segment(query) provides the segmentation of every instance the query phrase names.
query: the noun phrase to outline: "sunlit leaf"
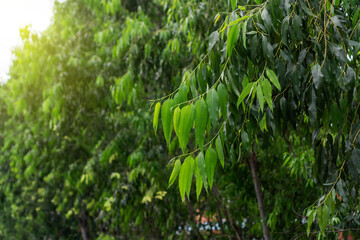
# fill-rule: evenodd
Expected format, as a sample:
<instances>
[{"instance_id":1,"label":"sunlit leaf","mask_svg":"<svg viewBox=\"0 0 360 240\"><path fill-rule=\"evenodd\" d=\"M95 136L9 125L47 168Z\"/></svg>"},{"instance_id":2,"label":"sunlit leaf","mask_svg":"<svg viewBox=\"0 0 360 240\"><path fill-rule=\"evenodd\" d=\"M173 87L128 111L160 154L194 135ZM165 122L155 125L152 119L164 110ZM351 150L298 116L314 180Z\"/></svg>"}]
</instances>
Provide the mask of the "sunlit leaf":
<instances>
[{"instance_id":1,"label":"sunlit leaf","mask_svg":"<svg viewBox=\"0 0 360 240\"><path fill-rule=\"evenodd\" d=\"M179 189L182 201L186 200L185 199L185 193L189 198L191 186L193 173L194 169L194 159L190 156L184 160L184 161L181 167L179 175Z\"/></svg>"},{"instance_id":2,"label":"sunlit leaf","mask_svg":"<svg viewBox=\"0 0 360 240\"><path fill-rule=\"evenodd\" d=\"M251 82L249 83L248 83L241 93L239 99L238 97L237 106L238 108L239 106L243 101L253 90L253 89L255 82Z\"/></svg>"},{"instance_id":3,"label":"sunlit leaf","mask_svg":"<svg viewBox=\"0 0 360 240\"><path fill-rule=\"evenodd\" d=\"M160 109L161 105L160 102L156 102L158 103L155 105L154 115L153 122L153 126L155 133L156 133L158 125L159 117Z\"/></svg>"},{"instance_id":4,"label":"sunlit leaf","mask_svg":"<svg viewBox=\"0 0 360 240\"><path fill-rule=\"evenodd\" d=\"M163 104L161 110L161 117L164 134L166 141L169 146L170 143L171 135L173 128L173 118L171 109L173 105L173 100L171 99L167 99Z\"/></svg>"},{"instance_id":5,"label":"sunlit leaf","mask_svg":"<svg viewBox=\"0 0 360 240\"><path fill-rule=\"evenodd\" d=\"M170 187L175 181L179 173L181 166L181 161L178 159L177 159L174 165L173 170L169 179L169 182L168 187Z\"/></svg>"},{"instance_id":6,"label":"sunlit leaf","mask_svg":"<svg viewBox=\"0 0 360 240\"><path fill-rule=\"evenodd\" d=\"M181 109L180 119L178 131L179 133L178 138L179 136L179 143L181 148L184 153L189 139L191 129L192 129L194 121L195 115L195 108L192 104L186 106Z\"/></svg>"}]
</instances>

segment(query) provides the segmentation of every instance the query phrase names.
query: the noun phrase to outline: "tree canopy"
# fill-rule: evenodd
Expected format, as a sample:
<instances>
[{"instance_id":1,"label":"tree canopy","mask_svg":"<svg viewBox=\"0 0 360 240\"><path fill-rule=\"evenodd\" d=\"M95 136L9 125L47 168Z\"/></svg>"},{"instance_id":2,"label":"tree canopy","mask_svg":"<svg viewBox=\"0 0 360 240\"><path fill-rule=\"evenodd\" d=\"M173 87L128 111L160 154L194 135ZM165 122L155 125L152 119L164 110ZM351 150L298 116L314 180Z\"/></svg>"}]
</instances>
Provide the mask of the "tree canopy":
<instances>
[{"instance_id":1,"label":"tree canopy","mask_svg":"<svg viewBox=\"0 0 360 240\"><path fill-rule=\"evenodd\" d=\"M44 33L37 34L27 27L19 32L24 43L13 50L14 58L10 71L10 79L0 87L0 237L6 239L287 239L359 238L360 220L360 93L360 3L355 0L185 0L68 0L62 3L56 2L52 24Z\"/></svg>"}]
</instances>

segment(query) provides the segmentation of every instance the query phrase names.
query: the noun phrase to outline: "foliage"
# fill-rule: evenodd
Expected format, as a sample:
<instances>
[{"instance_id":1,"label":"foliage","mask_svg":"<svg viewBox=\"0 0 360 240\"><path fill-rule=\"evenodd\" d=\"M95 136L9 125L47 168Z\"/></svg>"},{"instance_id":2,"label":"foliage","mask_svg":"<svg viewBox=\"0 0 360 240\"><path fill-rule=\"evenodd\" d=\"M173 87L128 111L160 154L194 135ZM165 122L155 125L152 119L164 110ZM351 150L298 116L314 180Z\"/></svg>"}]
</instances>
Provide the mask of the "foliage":
<instances>
[{"instance_id":1,"label":"foliage","mask_svg":"<svg viewBox=\"0 0 360 240\"><path fill-rule=\"evenodd\" d=\"M20 31L24 44L16 48L9 81L0 87L0 167L0 237L6 239L210 239L217 238L262 239L264 224L273 239L341 238L349 234L356 238L359 221L360 129L359 94L360 6L357 1L273 0L264 1L138 0L70 0L55 5L52 25L41 36L26 28ZM258 208L259 195L264 208Z\"/></svg>"}]
</instances>

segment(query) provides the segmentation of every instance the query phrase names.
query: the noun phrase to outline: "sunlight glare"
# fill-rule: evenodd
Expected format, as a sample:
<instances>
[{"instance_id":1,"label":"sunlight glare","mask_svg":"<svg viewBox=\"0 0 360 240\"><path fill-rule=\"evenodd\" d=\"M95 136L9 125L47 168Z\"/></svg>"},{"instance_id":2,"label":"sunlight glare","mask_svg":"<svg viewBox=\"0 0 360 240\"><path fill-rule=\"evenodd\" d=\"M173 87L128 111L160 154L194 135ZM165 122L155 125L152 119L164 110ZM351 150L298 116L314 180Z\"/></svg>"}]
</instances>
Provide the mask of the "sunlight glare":
<instances>
[{"instance_id":1,"label":"sunlight glare","mask_svg":"<svg viewBox=\"0 0 360 240\"><path fill-rule=\"evenodd\" d=\"M21 40L19 30L27 25L31 25L31 30L37 32L42 32L48 27L51 21L53 5L55 0L0 0L0 81L3 82L9 78L8 73L11 63L12 53L11 55L12 48L20 44Z\"/></svg>"}]
</instances>

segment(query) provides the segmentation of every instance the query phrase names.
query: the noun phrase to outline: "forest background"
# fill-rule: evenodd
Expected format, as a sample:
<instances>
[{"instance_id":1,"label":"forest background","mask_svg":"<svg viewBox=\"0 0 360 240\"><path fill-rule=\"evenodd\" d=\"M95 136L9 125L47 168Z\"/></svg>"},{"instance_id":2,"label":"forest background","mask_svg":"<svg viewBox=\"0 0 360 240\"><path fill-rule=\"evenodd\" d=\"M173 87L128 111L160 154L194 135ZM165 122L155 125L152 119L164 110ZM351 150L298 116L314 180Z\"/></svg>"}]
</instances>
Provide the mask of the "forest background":
<instances>
[{"instance_id":1,"label":"forest background","mask_svg":"<svg viewBox=\"0 0 360 240\"><path fill-rule=\"evenodd\" d=\"M355 239L360 237L360 109L359 84L360 68L360 3L356 0L185 0L68 0L62 3L55 3L52 25L40 35L25 28L20 31L23 44L15 49L9 80L0 86L0 238L5 239L247 239Z\"/></svg>"}]
</instances>

